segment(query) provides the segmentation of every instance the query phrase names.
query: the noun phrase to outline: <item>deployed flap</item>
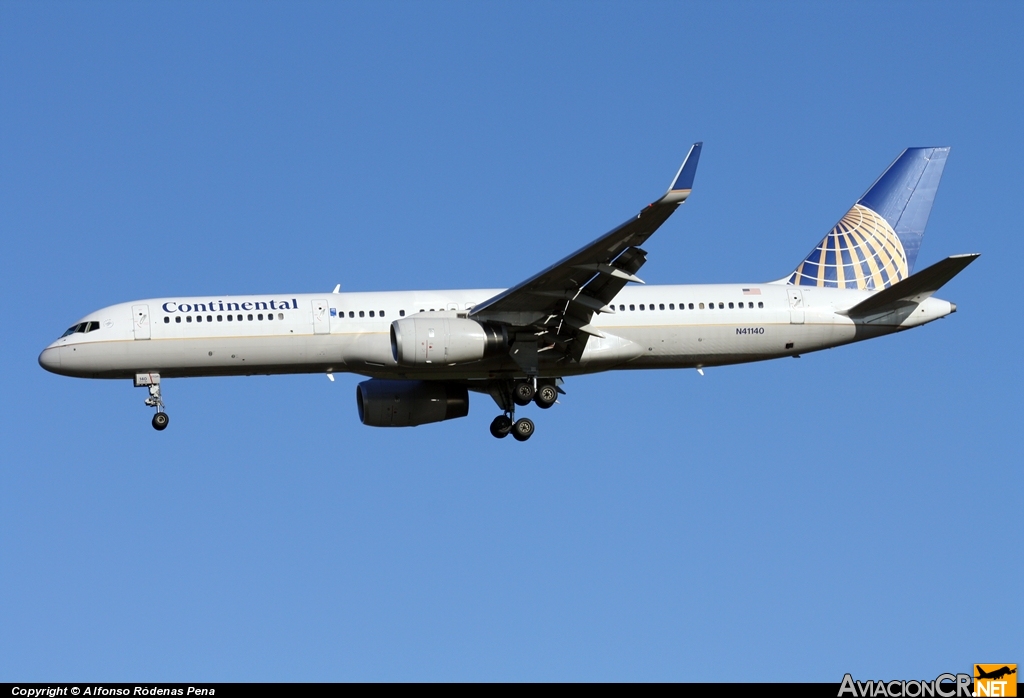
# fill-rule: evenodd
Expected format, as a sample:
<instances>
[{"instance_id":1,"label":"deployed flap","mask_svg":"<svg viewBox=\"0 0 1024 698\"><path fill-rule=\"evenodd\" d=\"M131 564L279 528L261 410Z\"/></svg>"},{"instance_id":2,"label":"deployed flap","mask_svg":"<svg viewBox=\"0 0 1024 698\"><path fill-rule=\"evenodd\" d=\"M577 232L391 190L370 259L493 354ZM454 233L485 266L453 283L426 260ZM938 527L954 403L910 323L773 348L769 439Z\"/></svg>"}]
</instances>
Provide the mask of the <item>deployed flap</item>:
<instances>
[{"instance_id":1,"label":"deployed flap","mask_svg":"<svg viewBox=\"0 0 1024 698\"><path fill-rule=\"evenodd\" d=\"M853 316L862 316L880 312L889 306L904 302L919 303L933 294L977 258L980 254L975 253L951 256L873 295L844 313Z\"/></svg>"},{"instance_id":2,"label":"deployed flap","mask_svg":"<svg viewBox=\"0 0 1024 698\"><path fill-rule=\"evenodd\" d=\"M475 306L470 315L473 319L505 323L515 327L533 327L563 348L576 344L569 353L578 360L586 341L590 321L594 313L610 311L607 306L627 282L643 282L635 275L646 259L646 252L638 246L645 242L690 194L702 146L699 142L693 145L666 193L633 218L527 280Z\"/></svg>"}]
</instances>

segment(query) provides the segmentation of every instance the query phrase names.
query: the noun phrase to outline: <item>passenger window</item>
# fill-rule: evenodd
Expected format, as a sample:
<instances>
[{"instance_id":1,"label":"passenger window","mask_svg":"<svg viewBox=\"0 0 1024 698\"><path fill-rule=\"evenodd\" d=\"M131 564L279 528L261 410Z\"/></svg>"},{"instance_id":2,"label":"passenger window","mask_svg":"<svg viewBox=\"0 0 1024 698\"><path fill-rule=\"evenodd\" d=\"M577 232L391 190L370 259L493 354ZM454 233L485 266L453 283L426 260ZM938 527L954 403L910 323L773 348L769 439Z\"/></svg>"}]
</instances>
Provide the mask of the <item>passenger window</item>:
<instances>
[{"instance_id":1,"label":"passenger window","mask_svg":"<svg viewBox=\"0 0 1024 698\"><path fill-rule=\"evenodd\" d=\"M375 315L374 311L370 310L372 311L369 311L369 317L374 317Z\"/></svg>"},{"instance_id":2,"label":"passenger window","mask_svg":"<svg viewBox=\"0 0 1024 698\"><path fill-rule=\"evenodd\" d=\"M354 311L349 311L349 318L354 318L354 315L355 317Z\"/></svg>"},{"instance_id":3,"label":"passenger window","mask_svg":"<svg viewBox=\"0 0 1024 698\"><path fill-rule=\"evenodd\" d=\"M629 305L629 310L632 311L636 310L635 309L635 306L632 304Z\"/></svg>"},{"instance_id":4,"label":"passenger window","mask_svg":"<svg viewBox=\"0 0 1024 698\"><path fill-rule=\"evenodd\" d=\"M718 305L719 309L724 309L724 303L720 302L719 303Z\"/></svg>"},{"instance_id":5,"label":"passenger window","mask_svg":"<svg viewBox=\"0 0 1024 698\"><path fill-rule=\"evenodd\" d=\"M271 321L274 320L274 316L273 313L268 313L267 316L267 320Z\"/></svg>"},{"instance_id":6,"label":"passenger window","mask_svg":"<svg viewBox=\"0 0 1024 698\"><path fill-rule=\"evenodd\" d=\"M704 303L700 303L699 305L699 309L704 309ZM692 308L692 303L691 306Z\"/></svg>"},{"instance_id":7,"label":"passenger window","mask_svg":"<svg viewBox=\"0 0 1024 698\"><path fill-rule=\"evenodd\" d=\"M192 321L192 316L190 315L188 316L186 316L186 321L187 323L191 323Z\"/></svg>"},{"instance_id":8,"label":"passenger window","mask_svg":"<svg viewBox=\"0 0 1024 698\"><path fill-rule=\"evenodd\" d=\"M233 317L232 315L228 315L227 317L227 321L229 322L233 321Z\"/></svg>"},{"instance_id":9,"label":"passenger window","mask_svg":"<svg viewBox=\"0 0 1024 698\"><path fill-rule=\"evenodd\" d=\"M361 318L365 317L364 311L359 311L359 317Z\"/></svg>"},{"instance_id":10,"label":"passenger window","mask_svg":"<svg viewBox=\"0 0 1024 698\"><path fill-rule=\"evenodd\" d=\"M175 322L177 323L181 323L181 316L176 316L175 318Z\"/></svg>"},{"instance_id":11,"label":"passenger window","mask_svg":"<svg viewBox=\"0 0 1024 698\"><path fill-rule=\"evenodd\" d=\"M694 309L694 305L693 303L689 303L689 306L688 306L690 310Z\"/></svg>"},{"instance_id":12,"label":"passenger window","mask_svg":"<svg viewBox=\"0 0 1024 698\"><path fill-rule=\"evenodd\" d=\"M212 315L208 315L207 318L207 322L211 322L213 321L213 317Z\"/></svg>"},{"instance_id":13,"label":"passenger window","mask_svg":"<svg viewBox=\"0 0 1024 698\"><path fill-rule=\"evenodd\" d=\"M625 306L624 304L620 304L619 306L619 310L621 311L625 311Z\"/></svg>"},{"instance_id":14,"label":"passenger window","mask_svg":"<svg viewBox=\"0 0 1024 698\"><path fill-rule=\"evenodd\" d=\"M729 302L728 306L731 310L732 309L734 308L734 304L731 302Z\"/></svg>"},{"instance_id":15,"label":"passenger window","mask_svg":"<svg viewBox=\"0 0 1024 698\"><path fill-rule=\"evenodd\" d=\"M283 320L284 318L284 317L283 313L278 313L278 320Z\"/></svg>"},{"instance_id":16,"label":"passenger window","mask_svg":"<svg viewBox=\"0 0 1024 698\"><path fill-rule=\"evenodd\" d=\"M659 304L659 310L665 310L665 305L663 304Z\"/></svg>"},{"instance_id":17,"label":"passenger window","mask_svg":"<svg viewBox=\"0 0 1024 698\"><path fill-rule=\"evenodd\" d=\"M240 313L236 316L236 320L239 322L243 321L243 317Z\"/></svg>"},{"instance_id":18,"label":"passenger window","mask_svg":"<svg viewBox=\"0 0 1024 698\"><path fill-rule=\"evenodd\" d=\"M644 304L640 304L639 307L640 311L643 311L645 308Z\"/></svg>"},{"instance_id":19,"label":"passenger window","mask_svg":"<svg viewBox=\"0 0 1024 698\"><path fill-rule=\"evenodd\" d=\"M258 314L257 319L260 321L262 321L264 318L263 314Z\"/></svg>"},{"instance_id":20,"label":"passenger window","mask_svg":"<svg viewBox=\"0 0 1024 698\"><path fill-rule=\"evenodd\" d=\"M218 315L217 317L217 321L220 322L224 321L223 320L223 316L222 315Z\"/></svg>"},{"instance_id":21,"label":"passenger window","mask_svg":"<svg viewBox=\"0 0 1024 698\"><path fill-rule=\"evenodd\" d=\"M676 309L675 308L675 305L672 303L669 304L669 309L672 310Z\"/></svg>"},{"instance_id":22,"label":"passenger window","mask_svg":"<svg viewBox=\"0 0 1024 698\"><path fill-rule=\"evenodd\" d=\"M381 317L385 317L385 313L382 309L380 312L379 310L379 316Z\"/></svg>"},{"instance_id":23,"label":"passenger window","mask_svg":"<svg viewBox=\"0 0 1024 698\"><path fill-rule=\"evenodd\" d=\"M739 302L738 305L738 306L741 310L744 306L744 304L743 302Z\"/></svg>"},{"instance_id":24,"label":"passenger window","mask_svg":"<svg viewBox=\"0 0 1024 698\"><path fill-rule=\"evenodd\" d=\"M762 308L764 307L763 302L758 302L758 308Z\"/></svg>"},{"instance_id":25,"label":"passenger window","mask_svg":"<svg viewBox=\"0 0 1024 698\"><path fill-rule=\"evenodd\" d=\"M197 315L196 320L196 322L202 322L203 318L201 315Z\"/></svg>"},{"instance_id":26,"label":"passenger window","mask_svg":"<svg viewBox=\"0 0 1024 698\"><path fill-rule=\"evenodd\" d=\"M170 322L170 318L166 316L164 318L164 323L167 324Z\"/></svg>"},{"instance_id":27,"label":"passenger window","mask_svg":"<svg viewBox=\"0 0 1024 698\"><path fill-rule=\"evenodd\" d=\"M399 315L402 317L406 316L405 315L405 311L406 310L402 309L399 311Z\"/></svg>"},{"instance_id":28,"label":"passenger window","mask_svg":"<svg viewBox=\"0 0 1024 698\"><path fill-rule=\"evenodd\" d=\"M248 314L247 317L248 321L252 321L253 320L253 316L252 314Z\"/></svg>"}]
</instances>

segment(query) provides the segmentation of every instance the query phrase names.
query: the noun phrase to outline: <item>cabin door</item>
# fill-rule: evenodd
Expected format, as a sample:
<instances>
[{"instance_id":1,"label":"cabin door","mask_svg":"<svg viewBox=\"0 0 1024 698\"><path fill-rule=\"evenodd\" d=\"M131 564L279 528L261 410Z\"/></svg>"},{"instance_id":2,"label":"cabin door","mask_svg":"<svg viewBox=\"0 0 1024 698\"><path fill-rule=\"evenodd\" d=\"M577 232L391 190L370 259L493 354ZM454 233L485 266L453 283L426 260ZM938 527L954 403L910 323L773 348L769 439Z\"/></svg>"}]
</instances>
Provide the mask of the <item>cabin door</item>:
<instances>
[{"instance_id":1,"label":"cabin door","mask_svg":"<svg viewBox=\"0 0 1024 698\"><path fill-rule=\"evenodd\" d=\"M314 334L330 334L329 305L327 300L312 300L313 318Z\"/></svg>"},{"instance_id":2,"label":"cabin door","mask_svg":"<svg viewBox=\"0 0 1024 698\"><path fill-rule=\"evenodd\" d=\"M134 337L137 340L149 340L151 337L151 329L148 305L134 305L132 308Z\"/></svg>"},{"instance_id":3,"label":"cabin door","mask_svg":"<svg viewBox=\"0 0 1024 698\"><path fill-rule=\"evenodd\" d=\"M791 324L804 324L805 318L805 312L802 291L798 288L790 286L789 290L790 318Z\"/></svg>"}]
</instances>

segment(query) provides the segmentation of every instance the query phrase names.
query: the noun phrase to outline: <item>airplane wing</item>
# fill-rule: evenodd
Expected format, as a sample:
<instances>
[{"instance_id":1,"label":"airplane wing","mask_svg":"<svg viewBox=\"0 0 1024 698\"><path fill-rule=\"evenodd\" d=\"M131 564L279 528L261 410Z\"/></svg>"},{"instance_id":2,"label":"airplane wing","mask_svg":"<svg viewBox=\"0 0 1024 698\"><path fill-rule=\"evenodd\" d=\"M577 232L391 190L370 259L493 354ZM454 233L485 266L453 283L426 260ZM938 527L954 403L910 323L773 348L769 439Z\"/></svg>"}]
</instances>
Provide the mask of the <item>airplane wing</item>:
<instances>
[{"instance_id":1,"label":"airplane wing","mask_svg":"<svg viewBox=\"0 0 1024 698\"><path fill-rule=\"evenodd\" d=\"M880 312L904 303L918 303L931 296L977 258L980 254L969 254L953 255L923 270L918 272L875 294L843 313L850 316L865 316Z\"/></svg>"},{"instance_id":2,"label":"airplane wing","mask_svg":"<svg viewBox=\"0 0 1024 698\"><path fill-rule=\"evenodd\" d=\"M646 252L638 246L646 241L690 194L702 146L700 142L693 145L666 193L631 219L531 278L475 306L469 315L473 319L507 324L514 332L534 334L542 349L554 349L579 361L589 336L603 336L589 324L595 312L615 312L608 304L628 282L643 283L635 274L646 261Z\"/></svg>"}]
</instances>

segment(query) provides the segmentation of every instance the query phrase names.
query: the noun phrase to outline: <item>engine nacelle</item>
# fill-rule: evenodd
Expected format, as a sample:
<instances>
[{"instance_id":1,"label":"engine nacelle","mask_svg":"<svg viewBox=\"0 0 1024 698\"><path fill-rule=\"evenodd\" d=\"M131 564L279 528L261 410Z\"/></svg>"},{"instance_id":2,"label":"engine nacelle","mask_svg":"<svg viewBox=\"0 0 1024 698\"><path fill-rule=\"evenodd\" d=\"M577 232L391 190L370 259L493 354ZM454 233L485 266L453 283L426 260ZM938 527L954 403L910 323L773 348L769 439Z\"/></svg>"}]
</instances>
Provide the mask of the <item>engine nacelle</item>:
<instances>
[{"instance_id":1,"label":"engine nacelle","mask_svg":"<svg viewBox=\"0 0 1024 698\"><path fill-rule=\"evenodd\" d=\"M468 416L469 401L467 388L453 383L426 381L369 379L357 385L357 407L361 422L368 426L392 427L415 426Z\"/></svg>"},{"instance_id":2,"label":"engine nacelle","mask_svg":"<svg viewBox=\"0 0 1024 698\"><path fill-rule=\"evenodd\" d=\"M415 316L397 320L392 323L390 332L393 357L398 364L406 366L443 365L471 362L506 353L509 347L506 329L502 326L486 325L470 319L445 317Z\"/></svg>"}]
</instances>

